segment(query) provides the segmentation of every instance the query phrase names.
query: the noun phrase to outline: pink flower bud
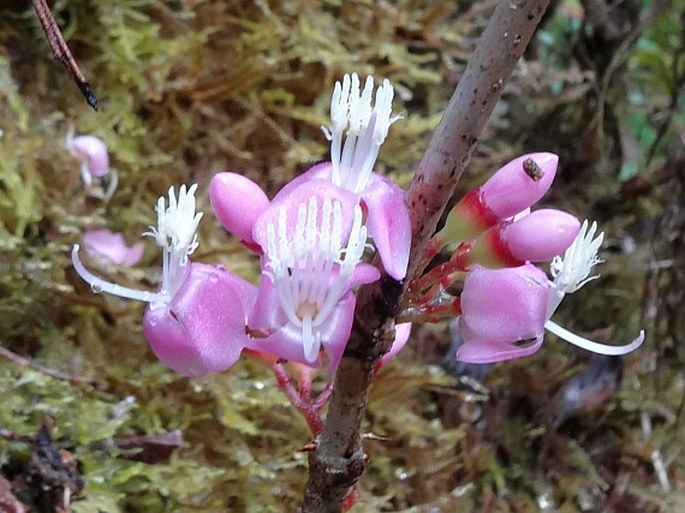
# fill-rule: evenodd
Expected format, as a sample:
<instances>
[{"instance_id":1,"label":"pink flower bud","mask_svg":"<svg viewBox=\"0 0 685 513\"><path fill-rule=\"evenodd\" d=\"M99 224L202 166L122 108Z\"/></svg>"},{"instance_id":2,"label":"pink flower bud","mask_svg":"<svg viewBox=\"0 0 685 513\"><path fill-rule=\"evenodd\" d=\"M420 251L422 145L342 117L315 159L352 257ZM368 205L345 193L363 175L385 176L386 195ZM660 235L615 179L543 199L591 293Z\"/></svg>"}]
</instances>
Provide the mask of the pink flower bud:
<instances>
[{"instance_id":1,"label":"pink flower bud","mask_svg":"<svg viewBox=\"0 0 685 513\"><path fill-rule=\"evenodd\" d=\"M472 239L501 220L512 217L534 204L547 192L554 178L558 162L558 156L551 153L543 152L523 155L511 161L501 168L480 187L469 192L455 205L448 215L445 226L440 235L446 244L452 242L461 242Z\"/></svg>"},{"instance_id":2,"label":"pink flower bud","mask_svg":"<svg viewBox=\"0 0 685 513\"><path fill-rule=\"evenodd\" d=\"M500 235L503 244L507 246L513 257L522 261L541 262L549 260L555 256L564 252L571 244L578 234L581 223L575 216L559 210L551 209L540 209L504 227Z\"/></svg>"},{"instance_id":3,"label":"pink flower bud","mask_svg":"<svg viewBox=\"0 0 685 513\"><path fill-rule=\"evenodd\" d=\"M72 138L68 142L68 148L74 157L81 161L90 175L97 178L105 176L109 173L109 158L107 148L104 142L97 137L89 135L85 135Z\"/></svg>"},{"instance_id":4,"label":"pink flower bud","mask_svg":"<svg viewBox=\"0 0 685 513\"><path fill-rule=\"evenodd\" d=\"M553 209L542 209L513 221L503 222L482 233L474 242L470 249L459 256L462 268L471 268L475 263L492 268L520 266L525 262L542 262L564 252L576 238L581 225L577 218L565 212Z\"/></svg>"},{"instance_id":5,"label":"pink flower bud","mask_svg":"<svg viewBox=\"0 0 685 513\"><path fill-rule=\"evenodd\" d=\"M500 219L511 217L540 200L549 189L555 176L558 163L558 156L552 153L543 152L523 155L509 162L501 168L489 179L480 188L483 204Z\"/></svg>"},{"instance_id":6,"label":"pink flower bud","mask_svg":"<svg viewBox=\"0 0 685 513\"><path fill-rule=\"evenodd\" d=\"M252 233L253 226L258 218L269 206L269 200L259 185L243 175L230 172L223 172L215 175L211 180L209 190L210 203L218 220L225 229L235 235L248 244L254 244Z\"/></svg>"}]
</instances>

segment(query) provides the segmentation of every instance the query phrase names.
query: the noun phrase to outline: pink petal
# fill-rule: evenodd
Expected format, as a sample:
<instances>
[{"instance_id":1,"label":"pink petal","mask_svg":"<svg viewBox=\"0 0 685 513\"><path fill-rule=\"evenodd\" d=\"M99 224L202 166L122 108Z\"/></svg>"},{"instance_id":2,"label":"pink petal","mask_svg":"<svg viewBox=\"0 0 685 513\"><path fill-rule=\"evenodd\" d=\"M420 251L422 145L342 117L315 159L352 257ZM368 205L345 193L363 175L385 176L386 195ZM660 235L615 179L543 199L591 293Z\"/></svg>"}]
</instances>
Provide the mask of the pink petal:
<instances>
[{"instance_id":1,"label":"pink petal","mask_svg":"<svg viewBox=\"0 0 685 513\"><path fill-rule=\"evenodd\" d=\"M400 323L395 326L395 337L392 345L389 351L382 356L380 360L381 364L385 364L388 361L396 356L406 344L410 336L412 324L410 323Z\"/></svg>"},{"instance_id":2,"label":"pink petal","mask_svg":"<svg viewBox=\"0 0 685 513\"><path fill-rule=\"evenodd\" d=\"M575 216L559 210L551 209L540 209L510 224L506 225L501 235L501 239L508 247L512 255L516 258L523 261L542 262L551 259L555 256L564 252L576 238L580 228L580 222Z\"/></svg>"},{"instance_id":3,"label":"pink petal","mask_svg":"<svg viewBox=\"0 0 685 513\"><path fill-rule=\"evenodd\" d=\"M83 237L83 243L84 249L91 259L109 262L118 265L129 267L133 266L139 262L143 255L144 247L143 243L139 242L131 246L127 245L122 235L106 229L88 230Z\"/></svg>"},{"instance_id":4,"label":"pink petal","mask_svg":"<svg viewBox=\"0 0 685 513\"><path fill-rule=\"evenodd\" d=\"M267 277L262 277L259 284L256 300L253 307L249 310L248 317L248 325L250 329L259 330L276 331L280 329L288 323L288 319L280 305L276 290L271 280ZM250 349L262 350L249 345ZM255 340L255 343L259 344L259 340Z\"/></svg>"},{"instance_id":5,"label":"pink petal","mask_svg":"<svg viewBox=\"0 0 685 513\"><path fill-rule=\"evenodd\" d=\"M312 366L305 358L302 337L302 328L291 323L281 308L274 286L268 278L263 278L260 283L256 302L248 318L248 325L250 330L261 331L272 334L265 337L250 337L246 347L252 350L273 355L284 360L297 362L305 365ZM316 360L315 366L320 365L320 361Z\"/></svg>"},{"instance_id":6,"label":"pink petal","mask_svg":"<svg viewBox=\"0 0 685 513\"><path fill-rule=\"evenodd\" d=\"M107 148L104 142L97 137L89 135L84 135L75 137L69 141L69 151L79 160L87 162L87 168L91 175L95 177L101 177L109 174L109 158Z\"/></svg>"},{"instance_id":7,"label":"pink petal","mask_svg":"<svg viewBox=\"0 0 685 513\"><path fill-rule=\"evenodd\" d=\"M467 274L461 296L462 324L472 332L472 338L483 339L495 342L508 342L536 338L543 333L546 320L546 311L549 292L546 275L534 266L528 264L520 267L490 270L477 266Z\"/></svg>"},{"instance_id":8,"label":"pink petal","mask_svg":"<svg viewBox=\"0 0 685 513\"><path fill-rule=\"evenodd\" d=\"M321 362L318 358L312 365L305 357L302 339L302 328L290 322L282 311L272 283L267 279L263 279L260 284L258 298L254 308L249 317L249 329L254 330L273 331L273 334L263 338L252 337L247 343L247 348L260 352L274 355L284 360L291 361L318 368ZM339 303L331 315L316 329L321 333L322 347L327 353L329 361L328 372L333 372L338 365L350 336L354 316L355 298L354 294L348 293Z\"/></svg>"},{"instance_id":9,"label":"pink petal","mask_svg":"<svg viewBox=\"0 0 685 513\"><path fill-rule=\"evenodd\" d=\"M215 175L211 180L209 190L210 203L218 220L225 229L249 244L253 243L252 236L252 229L257 219L268 207L270 202L260 186L245 176L230 172L222 172Z\"/></svg>"},{"instance_id":10,"label":"pink petal","mask_svg":"<svg viewBox=\"0 0 685 513\"><path fill-rule=\"evenodd\" d=\"M555 176L558 163L558 156L552 153L542 152L523 155L511 161L498 170L480 189L484 206L501 219L507 218L515 215L521 211L537 202L549 189ZM524 162L528 159L532 159L539 168L543 175L538 179L531 178L524 169Z\"/></svg>"},{"instance_id":11,"label":"pink petal","mask_svg":"<svg viewBox=\"0 0 685 513\"><path fill-rule=\"evenodd\" d=\"M356 302L356 296L351 292L341 301L334 312L320 328L322 335L322 345L328 357L328 366L327 370L331 375L335 372L339 364L350 337L351 332L354 319L354 313Z\"/></svg>"},{"instance_id":12,"label":"pink petal","mask_svg":"<svg viewBox=\"0 0 685 513\"><path fill-rule=\"evenodd\" d=\"M342 221L343 243L347 240L352 225L354 213L354 207L357 203L357 196L324 180L318 179L312 179L304 182L298 187L291 189L287 195L278 195L278 199L274 198L269 208L264 211L253 227L252 238L262 248L266 248L267 236L267 229L270 224L277 228L282 206L286 208L287 215L286 234L290 237L294 236L300 205L307 205L312 197L317 199L318 210L317 225L321 226L324 199L330 199L334 201L339 201L342 205Z\"/></svg>"},{"instance_id":13,"label":"pink petal","mask_svg":"<svg viewBox=\"0 0 685 513\"><path fill-rule=\"evenodd\" d=\"M363 263L357 265L347 283L348 290L352 289L360 285L376 282L380 277L380 272L374 265Z\"/></svg>"},{"instance_id":14,"label":"pink petal","mask_svg":"<svg viewBox=\"0 0 685 513\"><path fill-rule=\"evenodd\" d=\"M241 299L231 286L237 282L230 274L218 268L202 264L191 264L190 273L168 307L155 309L147 308L143 320L143 329L153 351L161 361L173 370L188 377L198 377L210 372L220 372L232 366L237 360L247 341L244 309Z\"/></svg>"},{"instance_id":15,"label":"pink petal","mask_svg":"<svg viewBox=\"0 0 685 513\"><path fill-rule=\"evenodd\" d=\"M475 339L469 340L459 347L456 353L456 359L465 363L483 364L492 363L530 356L539 350L543 342L543 335L539 335L534 341L522 346L516 346L508 342L497 342L484 339Z\"/></svg>"},{"instance_id":16,"label":"pink petal","mask_svg":"<svg viewBox=\"0 0 685 513\"><path fill-rule=\"evenodd\" d=\"M273 198L274 201L279 200L283 197L288 195L291 191L310 180L315 179L325 180L330 182L331 172L332 166L331 162L323 162L313 166L309 169L293 179L281 188L281 189Z\"/></svg>"},{"instance_id":17,"label":"pink petal","mask_svg":"<svg viewBox=\"0 0 685 513\"><path fill-rule=\"evenodd\" d=\"M401 281L406 276L411 240L411 225L407 208L404 201L404 191L394 183L382 176L373 173L372 182L362 193L363 200L368 210L367 226L382 262L385 270L390 276Z\"/></svg>"}]
</instances>

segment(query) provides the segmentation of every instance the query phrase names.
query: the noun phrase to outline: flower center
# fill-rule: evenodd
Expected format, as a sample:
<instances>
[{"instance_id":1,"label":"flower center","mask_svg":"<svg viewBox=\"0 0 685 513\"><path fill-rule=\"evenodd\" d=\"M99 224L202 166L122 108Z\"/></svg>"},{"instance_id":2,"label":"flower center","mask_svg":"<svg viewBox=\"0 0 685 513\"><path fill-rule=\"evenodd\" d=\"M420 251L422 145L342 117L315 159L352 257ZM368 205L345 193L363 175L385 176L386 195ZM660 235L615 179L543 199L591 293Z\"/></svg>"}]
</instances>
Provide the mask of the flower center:
<instances>
[{"instance_id":1,"label":"flower center","mask_svg":"<svg viewBox=\"0 0 685 513\"><path fill-rule=\"evenodd\" d=\"M306 359L311 362L316 361L321 345L321 326L331 315L340 301L349 290L348 281L361 258L366 240L366 228L361 225L361 207L355 206L353 225L344 247L342 204L327 197L320 206L316 198L310 198L307 204L299 204L294 232L287 229L288 222L286 205L281 207L276 226L271 224L267 227L266 276L272 281L280 306L291 324L302 330L302 341Z\"/></svg>"}]
</instances>

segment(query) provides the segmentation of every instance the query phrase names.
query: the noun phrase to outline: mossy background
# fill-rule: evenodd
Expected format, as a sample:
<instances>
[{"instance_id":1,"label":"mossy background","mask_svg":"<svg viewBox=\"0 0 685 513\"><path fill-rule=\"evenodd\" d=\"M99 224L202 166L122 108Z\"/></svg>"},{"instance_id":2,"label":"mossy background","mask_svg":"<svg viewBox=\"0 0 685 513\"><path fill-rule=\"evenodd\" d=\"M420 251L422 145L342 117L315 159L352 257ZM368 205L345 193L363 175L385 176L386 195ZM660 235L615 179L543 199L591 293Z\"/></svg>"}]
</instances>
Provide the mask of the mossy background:
<instances>
[{"instance_id":1,"label":"mossy background","mask_svg":"<svg viewBox=\"0 0 685 513\"><path fill-rule=\"evenodd\" d=\"M307 454L299 451L311 439L306 425L275 385L268 371L246 360L224 374L191 381L167 371L150 353L139 326L143 305L94 294L75 276L67 253L86 229L103 226L122 233L133 243L154 219L153 204L172 185L199 183L199 208L206 212L200 230L199 260L221 263L250 279L256 276L255 264L211 217L206 188L215 171L239 170L272 192L308 166L327 157L327 145L319 127L326 124L332 84L346 71L389 78L396 87L395 111L403 113L382 150L378 167L406 185L495 3L430 0L373 1L57 0L50 6L100 101L100 112L91 111L61 65L53 60L37 19L28 2L6 1L0 8L0 344L44 367L96 379L98 387L64 382L6 360L0 360L0 428L33 438L47 422L52 439L76 458L86 487L70 503L76 513L191 511L279 512L296 510L307 475ZM685 153L683 1L676 1L613 47L600 37L576 1L556 1L508 87L459 190L464 192L510 158L525 151L548 150L561 154L560 175L546 202L600 222L608 237L600 279L568 299L559 317L572 328L605 340L626 341L644 326L649 336L640 351L622 360L623 385L602 404L577 413L558 427L551 420L568 379L588 364L589 358L551 337L536 357L491 367L482 395L463 391L440 364L450 342L446 325L416 327L409 348L377 376L365 429L389 440L366 442L371 465L360 485L358 511L668 512L685 510L683 438L685 295L684 195ZM109 204L85 196L64 140L71 129L104 139L121 185ZM11 480L15 496L36 511L54 511L45 492L25 484L31 445L0 438L0 476ZM184 442L169 458L149 463L134 461L115 442L134 435L160 435L180 429ZM134 269L109 269L110 279L144 289L156 285L159 254L149 243L144 260ZM657 2L623 2L631 27ZM660 483L654 464L655 453L664 461L669 488Z\"/></svg>"}]
</instances>

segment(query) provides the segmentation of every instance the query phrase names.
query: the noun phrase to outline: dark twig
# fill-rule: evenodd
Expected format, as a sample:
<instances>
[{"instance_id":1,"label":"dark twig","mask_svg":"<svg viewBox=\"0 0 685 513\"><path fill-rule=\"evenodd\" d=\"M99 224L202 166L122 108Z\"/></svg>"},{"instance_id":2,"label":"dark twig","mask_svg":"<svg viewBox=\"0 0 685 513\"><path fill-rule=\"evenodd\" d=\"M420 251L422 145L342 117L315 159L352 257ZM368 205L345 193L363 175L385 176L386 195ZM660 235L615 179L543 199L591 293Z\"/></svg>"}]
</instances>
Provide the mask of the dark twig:
<instances>
[{"instance_id":1,"label":"dark twig","mask_svg":"<svg viewBox=\"0 0 685 513\"><path fill-rule=\"evenodd\" d=\"M87 102L94 110L98 111L98 101L90 85L79 67L70 50L60 30L48 5L46 0L31 0L54 56L58 60L65 66L74 81L84 96Z\"/></svg>"},{"instance_id":2,"label":"dark twig","mask_svg":"<svg viewBox=\"0 0 685 513\"><path fill-rule=\"evenodd\" d=\"M412 222L412 248L409 277L413 274L465 167L504 87L548 5L550 0L500 0L431 140L407 193L407 201ZM394 337L394 319L405 286L385 276L377 283L360 289L357 303L355 325L343 358L336 374L335 385L324 429L309 459L310 469L304 496L303 513L338 513L348 491L364 472L367 462L362 446L360 427L365 413L368 393L373 378L375 363L390 346Z\"/></svg>"},{"instance_id":3,"label":"dark twig","mask_svg":"<svg viewBox=\"0 0 685 513\"><path fill-rule=\"evenodd\" d=\"M73 383L84 383L92 386L97 387L97 382L92 378L64 373L36 364L29 359L21 356L1 346L0 347L0 356L13 363L21 366L31 368L41 373L56 379Z\"/></svg>"}]
</instances>

